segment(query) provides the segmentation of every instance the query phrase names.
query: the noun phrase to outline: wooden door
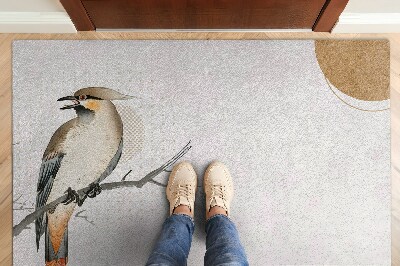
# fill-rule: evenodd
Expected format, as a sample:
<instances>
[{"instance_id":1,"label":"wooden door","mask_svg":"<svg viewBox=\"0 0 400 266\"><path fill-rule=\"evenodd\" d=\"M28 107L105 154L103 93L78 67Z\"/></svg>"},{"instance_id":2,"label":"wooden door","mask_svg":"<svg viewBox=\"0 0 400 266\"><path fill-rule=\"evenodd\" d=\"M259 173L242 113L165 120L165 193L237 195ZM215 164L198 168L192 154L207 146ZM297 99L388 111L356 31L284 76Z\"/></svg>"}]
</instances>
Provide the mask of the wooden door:
<instances>
[{"instance_id":1,"label":"wooden door","mask_svg":"<svg viewBox=\"0 0 400 266\"><path fill-rule=\"evenodd\" d=\"M60 0L74 22L78 30L111 29L312 29L316 31L330 31L349 0Z\"/></svg>"}]
</instances>

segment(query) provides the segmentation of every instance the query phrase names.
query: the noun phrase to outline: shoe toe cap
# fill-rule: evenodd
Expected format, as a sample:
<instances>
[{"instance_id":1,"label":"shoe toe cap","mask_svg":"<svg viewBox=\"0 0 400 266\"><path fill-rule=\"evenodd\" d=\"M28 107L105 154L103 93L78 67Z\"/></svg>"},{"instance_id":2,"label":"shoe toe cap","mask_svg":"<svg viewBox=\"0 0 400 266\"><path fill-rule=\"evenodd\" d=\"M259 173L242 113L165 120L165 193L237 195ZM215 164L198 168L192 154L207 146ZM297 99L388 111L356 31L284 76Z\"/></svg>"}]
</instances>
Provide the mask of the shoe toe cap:
<instances>
[{"instance_id":1,"label":"shoe toe cap","mask_svg":"<svg viewBox=\"0 0 400 266\"><path fill-rule=\"evenodd\" d=\"M226 165L219 161L213 161L207 169L207 173L206 174L209 178L218 179L230 179L231 177L228 169Z\"/></svg>"}]
</instances>

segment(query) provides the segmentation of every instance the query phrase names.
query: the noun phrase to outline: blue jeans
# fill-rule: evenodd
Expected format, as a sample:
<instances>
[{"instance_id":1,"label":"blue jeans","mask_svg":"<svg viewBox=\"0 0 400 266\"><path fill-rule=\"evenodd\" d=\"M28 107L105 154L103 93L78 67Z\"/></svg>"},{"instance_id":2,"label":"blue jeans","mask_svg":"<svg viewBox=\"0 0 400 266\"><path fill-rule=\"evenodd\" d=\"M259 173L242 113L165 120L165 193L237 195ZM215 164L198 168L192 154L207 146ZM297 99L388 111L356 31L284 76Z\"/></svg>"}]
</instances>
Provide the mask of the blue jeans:
<instances>
[{"instance_id":1,"label":"blue jeans","mask_svg":"<svg viewBox=\"0 0 400 266\"><path fill-rule=\"evenodd\" d=\"M217 265L232 266L240 266L248 264L244 249L240 242L238 233L234 224L226 215L213 215L206 223L205 231L207 235L206 240L206 252L204 260L204 265L209 266ZM193 220L190 216L182 214L173 214L165 220L160 237L148 259L146 265L175 265L173 266L187 265L187 258L190 250L193 232L194 232L194 224Z\"/></svg>"}]
</instances>

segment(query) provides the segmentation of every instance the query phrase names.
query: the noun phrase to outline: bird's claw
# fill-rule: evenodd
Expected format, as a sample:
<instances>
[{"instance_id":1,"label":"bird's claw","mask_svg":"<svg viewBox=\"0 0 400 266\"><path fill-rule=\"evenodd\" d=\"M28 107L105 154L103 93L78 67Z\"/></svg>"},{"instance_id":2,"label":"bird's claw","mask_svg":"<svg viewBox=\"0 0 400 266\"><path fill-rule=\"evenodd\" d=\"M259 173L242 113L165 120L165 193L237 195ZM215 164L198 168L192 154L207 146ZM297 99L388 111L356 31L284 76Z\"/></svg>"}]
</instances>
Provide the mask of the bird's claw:
<instances>
[{"instance_id":1,"label":"bird's claw","mask_svg":"<svg viewBox=\"0 0 400 266\"><path fill-rule=\"evenodd\" d=\"M92 183L89 188L89 190L85 193L89 198L93 198L100 194L102 190L101 186L97 183Z\"/></svg>"},{"instance_id":2,"label":"bird's claw","mask_svg":"<svg viewBox=\"0 0 400 266\"><path fill-rule=\"evenodd\" d=\"M71 187L69 187L66 192L67 194L67 196L65 200L60 203L64 203L62 204L67 205L73 202L77 202L79 206L80 199L79 195L76 191L71 189Z\"/></svg>"},{"instance_id":3,"label":"bird's claw","mask_svg":"<svg viewBox=\"0 0 400 266\"><path fill-rule=\"evenodd\" d=\"M80 198L79 194L74 190L69 187L66 192L67 196L65 200L61 202L65 205L67 205L73 202L77 203L80 208L88 196L90 199L95 197L101 193L102 189L98 183L92 183L89 187L89 189L87 190L82 198Z\"/></svg>"}]
</instances>

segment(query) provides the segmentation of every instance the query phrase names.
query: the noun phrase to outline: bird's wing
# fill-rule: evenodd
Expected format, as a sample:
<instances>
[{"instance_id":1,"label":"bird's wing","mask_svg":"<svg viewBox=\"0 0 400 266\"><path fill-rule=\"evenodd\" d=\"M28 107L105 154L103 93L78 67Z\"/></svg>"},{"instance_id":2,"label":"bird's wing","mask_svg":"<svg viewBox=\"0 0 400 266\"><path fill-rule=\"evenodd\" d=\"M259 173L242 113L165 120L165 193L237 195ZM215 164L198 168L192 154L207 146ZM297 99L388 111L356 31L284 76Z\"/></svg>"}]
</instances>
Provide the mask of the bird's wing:
<instances>
[{"instance_id":1,"label":"bird's wing","mask_svg":"<svg viewBox=\"0 0 400 266\"><path fill-rule=\"evenodd\" d=\"M65 154L63 153L57 153L49 158L43 160L41 165L37 187L36 210L46 205L47 200L50 194L53 184L53 182L60 167L63 158ZM36 219L35 223L37 248L39 248L39 241L41 236L45 230L45 223L43 223L44 214Z\"/></svg>"},{"instance_id":2,"label":"bird's wing","mask_svg":"<svg viewBox=\"0 0 400 266\"><path fill-rule=\"evenodd\" d=\"M56 130L51 138L45 151L43 156L43 160L51 154L56 153L63 149L63 145L68 133L71 129L77 125L77 118L75 118L68 121L61 126Z\"/></svg>"},{"instance_id":3,"label":"bird's wing","mask_svg":"<svg viewBox=\"0 0 400 266\"><path fill-rule=\"evenodd\" d=\"M123 139L121 138L118 149L113 158L112 158L104 172L103 172L97 182L99 183L100 182L104 180L107 176L111 174L111 173L116 167L121 157L122 153L123 143Z\"/></svg>"},{"instance_id":4,"label":"bird's wing","mask_svg":"<svg viewBox=\"0 0 400 266\"><path fill-rule=\"evenodd\" d=\"M38 179L37 187L36 210L46 205L49 196L53 185L54 180L60 167L62 160L65 154L62 151L63 144L70 129L76 125L76 119L72 119L64 124L56 130L51 139L44 153ZM41 235L45 232L45 222L44 220L45 214L44 214L37 218L35 222L36 236L36 240L37 248L39 248L39 243Z\"/></svg>"}]
</instances>

